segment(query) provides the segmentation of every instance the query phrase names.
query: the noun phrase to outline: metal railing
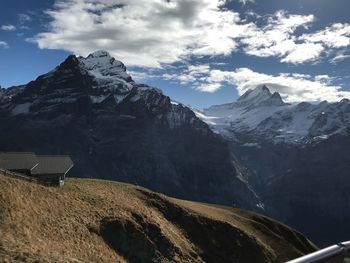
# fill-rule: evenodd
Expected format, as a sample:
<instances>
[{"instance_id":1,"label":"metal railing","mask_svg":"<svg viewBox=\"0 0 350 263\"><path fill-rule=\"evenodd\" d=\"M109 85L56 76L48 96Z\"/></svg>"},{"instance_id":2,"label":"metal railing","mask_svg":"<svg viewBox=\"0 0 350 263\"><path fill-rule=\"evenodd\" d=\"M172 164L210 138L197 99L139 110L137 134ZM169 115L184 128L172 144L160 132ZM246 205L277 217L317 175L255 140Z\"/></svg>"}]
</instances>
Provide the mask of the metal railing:
<instances>
[{"instance_id":1,"label":"metal railing","mask_svg":"<svg viewBox=\"0 0 350 263\"><path fill-rule=\"evenodd\" d=\"M318 263L323 262L321 263L334 262L349 262L343 260L347 257L350 257L350 241L346 241L320 250L315 252L296 259L286 262L287 263Z\"/></svg>"}]
</instances>

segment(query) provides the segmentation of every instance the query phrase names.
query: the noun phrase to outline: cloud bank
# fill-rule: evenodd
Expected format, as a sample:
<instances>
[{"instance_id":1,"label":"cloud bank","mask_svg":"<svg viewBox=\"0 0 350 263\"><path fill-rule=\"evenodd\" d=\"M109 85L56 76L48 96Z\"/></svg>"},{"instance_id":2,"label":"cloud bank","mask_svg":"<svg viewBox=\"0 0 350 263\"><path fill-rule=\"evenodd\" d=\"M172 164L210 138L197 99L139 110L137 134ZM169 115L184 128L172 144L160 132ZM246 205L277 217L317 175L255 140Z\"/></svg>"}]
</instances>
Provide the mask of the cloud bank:
<instances>
[{"instance_id":1,"label":"cloud bank","mask_svg":"<svg viewBox=\"0 0 350 263\"><path fill-rule=\"evenodd\" d=\"M240 21L239 14L222 8L225 0L179 0L175 1L153 0L125 0L121 1L103 0L92 1L74 0L64 1L60 0L56 2L54 9L46 12L51 18L50 31L38 34L31 40L38 43L40 48L59 49L64 49L84 56L94 50L103 49L110 51L114 56L131 66L160 67L163 62L167 64L183 60L192 56L206 56L227 55L237 48L234 39L243 29L235 23Z\"/></svg>"},{"instance_id":2,"label":"cloud bank","mask_svg":"<svg viewBox=\"0 0 350 263\"><path fill-rule=\"evenodd\" d=\"M332 25L314 33L296 33L301 30L307 31L309 27L316 19L312 14L306 15L291 14L282 10L270 15L262 16L256 16L254 21L250 21L236 12L225 8L226 0L94 0L57 0L52 10L45 11L51 20L48 31L40 33L29 40L38 44L40 48L57 49L62 49L82 55L101 49L109 50L112 54L130 66L156 67L201 56L226 56L236 52L243 52L248 55L259 57L275 57L284 63L300 64L307 62L316 62L323 56L333 56L329 59L335 61L337 49L350 47L350 25L339 23ZM243 4L253 1L241 0Z\"/></svg>"},{"instance_id":3,"label":"cloud bank","mask_svg":"<svg viewBox=\"0 0 350 263\"><path fill-rule=\"evenodd\" d=\"M319 75L313 76L302 74L283 73L276 75L272 75L256 72L248 68L239 68L233 71L226 71L215 69L211 69L209 65L205 64L206 65L189 66L182 75L176 74L167 74L163 75L164 78L177 81L183 84L191 85L196 89L203 92L214 92L226 85L235 85L240 96L249 89L253 89L262 84L268 85L271 90L279 92L286 102L292 103L306 101L318 101L327 100L331 102L339 101L344 98L350 98L350 92L343 91L341 86L332 84L333 78L327 75Z\"/></svg>"}]
</instances>

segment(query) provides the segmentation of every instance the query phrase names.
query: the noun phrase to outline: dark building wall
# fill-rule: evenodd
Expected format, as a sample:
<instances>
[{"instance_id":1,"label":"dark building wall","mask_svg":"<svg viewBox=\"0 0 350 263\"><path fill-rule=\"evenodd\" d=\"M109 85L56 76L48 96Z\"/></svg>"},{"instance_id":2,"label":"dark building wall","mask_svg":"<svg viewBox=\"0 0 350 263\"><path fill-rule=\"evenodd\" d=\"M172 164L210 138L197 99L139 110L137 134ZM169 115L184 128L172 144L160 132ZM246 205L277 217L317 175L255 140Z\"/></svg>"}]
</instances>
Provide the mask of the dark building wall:
<instances>
[{"instance_id":1,"label":"dark building wall","mask_svg":"<svg viewBox=\"0 0 350 263\"><path fill-rule=\"evenodd\" d=\"M60 181L61 177L62 179L64 178L64 174L43 174L41 175L37 175L33 176L36 177L40 183L45 184L43 185L54 186L58 186L60 185Z\"/></svg>"}]
</instances>

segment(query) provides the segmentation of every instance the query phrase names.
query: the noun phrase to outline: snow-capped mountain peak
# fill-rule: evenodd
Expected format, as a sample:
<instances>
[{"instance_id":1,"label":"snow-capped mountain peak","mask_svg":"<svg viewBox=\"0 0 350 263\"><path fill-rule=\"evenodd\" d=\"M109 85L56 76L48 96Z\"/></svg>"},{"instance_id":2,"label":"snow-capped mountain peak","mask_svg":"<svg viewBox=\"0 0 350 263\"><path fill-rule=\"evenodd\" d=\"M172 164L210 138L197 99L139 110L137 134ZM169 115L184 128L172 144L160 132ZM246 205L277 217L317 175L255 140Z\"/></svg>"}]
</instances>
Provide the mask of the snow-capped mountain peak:
<instances>
[{"instance_id":1,"label":"snow-capped mountain peak","mask_svg":"<svg viewBox=\"0 0 350 263\"><path fill-rule=\"evenodd\" d=\"M238 134L250 135L255 140L271 140L275 142L300 143L306 141L322 140L336 134L343 134L350 130L350 101L345 99L337 103L328 103L326 100L318 104L313 104L305 102L295 105L284 103L279 93L276 92L272 94L266 85L262 85L253 90L249 90L245 93L235 102L227 104L214 106L204 110L201 114L196 115L207 123L214 131L230 139L236 139Z\"/></svg>"},{"instance_id":2,"label":"snow-capped mountain peak","mask_svg":"<svg viewBox=\"0 0 350 263\"><path fill-rule=\"evenodd\" d=\"M267 87L266 85L261 85L253 89L249 89L237 100L239 101L243 101L250 100L256 98L266 99L270 97L272 95L270 91Z\"/></svg>"},{"instance_id":3,"label":"snow-capped mountain peak","mask_svg":"<svg viewBox=\"0 0 350 263\"><path fill-rule=\"evenodd\" d=\"M107 51L97 51L86 57L77 57L73 55L68 56L63 63L48 73L38 77L37 79L24 86L10 88L5 90L0 88L0 111L4 110L14 116L35 115L45 114L55 112L55 114L62 115L64 110L71 112L75 112L76 103L81 103L85 106L76 106L79 108L84 108L114 109L120 105L126 105L137 108L143 107L150 111L153 115L157 115L159 119L163 119L168 123L170 128L178 127L187 122L194 126L196 121L201 129L204 125L207 128L200 120L196 120L194 113L188 108L180 104L172 103L169 97L163 95L162 91L156 88L143 84L135 83L127 72L125 65L121 62L115 59Z\"/></svg>"},{"instance_id":4,"label":"snow-capped mountain peak","mask_svg":"<svg viewBox=\"0 0 350 263\"><path fill-rule=\"evenodd\" d=\"M86 57L78 57L79 62L79 66L95 79L96 85L100 88L112 88L118 87L122 91L126 92L131 90L132 86L131 84L133 81L131 77L127 72L125 65L120 61L117 60L113 57L106 51L101 50L92 53Z\"/></svg>"},{"instance_id":5,"label":"snow-capped mountain peak","mask_svg":"<svg viewBox=\"0 0 350 263\"><path fill-rule=\"evenodd\" d=\"M272 94L269 89L266 85L261 85L259 86L258 86L254 89L250 89L243 94L237 101L236 104L239 106L247 106L251 107L266 106L270 105L281 106L285 104L282 99L279 93L277 92L276 92Z\"/></svg>"},{"instance_id":6,"label":"snow-capped mountain peak","mask_svg":"<svg viewBox=\"0 0 350 263\"><path fill-rule=\"evenodd\" d=\"M108 52L104 50L98 50L88 55L88 57L93 57L98 58L103 57L112 58L112 57L109 52Z\"/></svg>"},{"instance_id":7,"label":"snow-capped mountain peak","mask_svg":"<svg viewBox=\"0 0 350 263\"><path fill-rule=\"evenodd\" d=\"M100 50L92 53L85 58L84 57L80 57L78 58L82 64L85 69L98 71L103 75L107 76L108 75L120 75L125 74L125 78L130 78L130 77L126 72L126 68L124 64L120 61L117 60L113 57L106 51L104 51Z\"/></svg>"},{"instance_id":8,"label":"snow-capped mountain peak","mask_svg":"<svg viewBox=\"0 0 350 263\"><path fill-rule=\"evenodd\" d=\"M141 101L148 104L159 98L167 100L159 90L149 86L135 83L127 72L125 65L111 56L107 51L96 51L85 57L77 57L73 55L68 56L64 62L48 73L40 76L36 80L21 87L16 87L5 89L0 89L0 110L5 109L14 115L27 114L50 111L56 107L60 108L65 104L73 104L77 101L89 101L95 104L117 105L124 101L127 97L133 102Z\"/></svg>"}]
</instances>

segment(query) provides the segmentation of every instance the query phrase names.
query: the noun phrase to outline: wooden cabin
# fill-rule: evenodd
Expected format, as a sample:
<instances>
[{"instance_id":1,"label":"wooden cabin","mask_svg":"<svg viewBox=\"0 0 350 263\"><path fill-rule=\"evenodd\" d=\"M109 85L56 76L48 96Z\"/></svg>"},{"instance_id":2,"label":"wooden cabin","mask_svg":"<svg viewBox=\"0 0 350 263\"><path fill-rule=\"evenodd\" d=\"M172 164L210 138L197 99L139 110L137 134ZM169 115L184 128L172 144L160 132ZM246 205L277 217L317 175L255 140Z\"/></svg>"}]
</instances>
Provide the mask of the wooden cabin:
<instances>
[{"instance_id":1,"label":"wooden cabin","mask_svg":"<svg viewBox=\"0 0 350 263\"><path fill-rule=\"evenodd\" d=\"M46 185L57 186L63 186L66 175L73 166L74 164L69 156L59 155L37 155L32 152L20 153L22 152L4 152L0 154L0 168L6 170L27 176L33 177L38 181Z\"/></svg>"},{"instance_id":2,"label":"wooden cabin","mask_svg":"<svg viewBox=\"0 0 350 263\"><path fill-rule=\"evenodd\" d=\"M37 178L42 182L46 184L50 184L57 185L63 186L66 175L73 166L73 162L69 156L41 155L37 155L38 165L34 167L31 171L31 175Z\"/></svg>"}]
</instances>

